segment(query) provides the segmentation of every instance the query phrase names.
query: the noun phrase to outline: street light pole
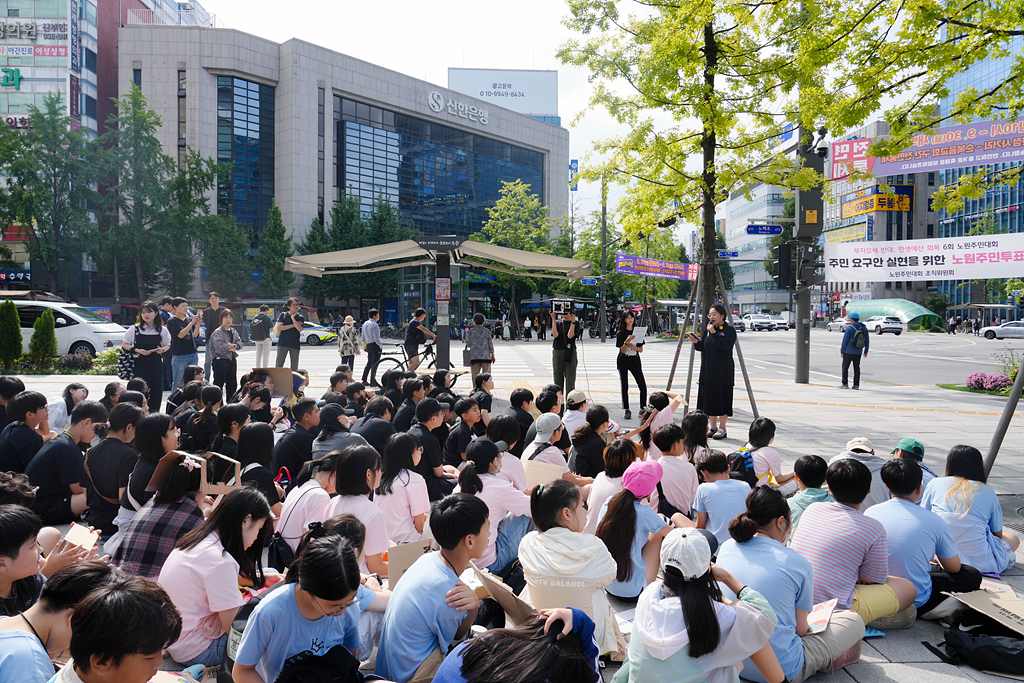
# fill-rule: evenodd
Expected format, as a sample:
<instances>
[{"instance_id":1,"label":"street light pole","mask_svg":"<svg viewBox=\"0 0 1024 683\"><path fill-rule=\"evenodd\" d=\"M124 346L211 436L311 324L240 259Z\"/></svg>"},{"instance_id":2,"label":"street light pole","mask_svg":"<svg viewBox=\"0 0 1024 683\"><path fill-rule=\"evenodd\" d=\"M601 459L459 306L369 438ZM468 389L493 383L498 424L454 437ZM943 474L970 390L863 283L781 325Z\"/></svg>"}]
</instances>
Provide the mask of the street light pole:
<instances>
[{"instance_id":1,"label":"street light pole","mask_svg":"<svg viewBox=\"0 0 1024 683\"><path fill-rule=\"evenodd\" d=\"M606 289L607 275L606 271L607 261L607 219L606 188L604 176L602 176L602 211L601 234L601 271L600 292L599 315L598 323L600 334L600 340L603 344L606 340L606 320L607 316L606 305Z\"/></svg>"}]
</instances>

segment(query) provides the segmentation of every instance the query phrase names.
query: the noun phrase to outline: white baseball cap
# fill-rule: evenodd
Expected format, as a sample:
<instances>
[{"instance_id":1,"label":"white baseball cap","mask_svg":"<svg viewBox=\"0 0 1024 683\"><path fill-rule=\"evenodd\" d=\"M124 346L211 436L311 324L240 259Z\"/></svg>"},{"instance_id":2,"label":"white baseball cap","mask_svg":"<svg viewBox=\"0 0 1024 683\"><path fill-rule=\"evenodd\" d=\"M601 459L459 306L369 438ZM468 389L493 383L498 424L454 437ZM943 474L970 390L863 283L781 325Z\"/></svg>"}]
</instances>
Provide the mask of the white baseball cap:
<instances>
[{"instance_id":1,"label":"white baseball cap","mask_svg":"<svg viewBox=\"0 0 1024 683\"><path fill-rule=\"evenodd\" d=\"M704 535L696 528L684 528L671 531L665 538L662 544L660 555L660 560L663 567L673 567L687 580L697 579L707 573L711 564L712 554L710 546Z\"/></svg>"}]
</instances>

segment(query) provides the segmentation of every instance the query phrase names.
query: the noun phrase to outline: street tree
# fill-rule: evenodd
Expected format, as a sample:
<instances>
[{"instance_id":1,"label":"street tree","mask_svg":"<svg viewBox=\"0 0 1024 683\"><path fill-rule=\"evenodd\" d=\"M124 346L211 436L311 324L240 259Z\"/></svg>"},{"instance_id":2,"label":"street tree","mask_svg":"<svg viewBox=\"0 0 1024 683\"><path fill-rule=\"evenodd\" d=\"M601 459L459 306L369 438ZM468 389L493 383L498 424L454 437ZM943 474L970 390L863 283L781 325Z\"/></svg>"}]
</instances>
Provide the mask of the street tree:
<instances>
[{"instance_id":1,"label":"street tree","mask_svg":"<svg viewBox=\"0 0 1024 683\"><path fill-rule=\"evenodd\" d=\"M329 251L360 248L371 245L368 226L362 215L360 197L350 194L343 194L338 202L334 203L331 208L328 235ZM367 292L362 285L362 275L337 275L328 278L328 293L333 298L345 301L355 298L359 298Z\"/></svg>"},{"instance_id":2,"label":"street tree","mask_svg":"<svg viewBox=\"0 0 1024 683\"><path fill-rule=\"evenodd\" d=\"M406 240L412 235L412 230L401 223L401 215L396 204L392 203L382 194L378 194L371 208L367 223L369 245L381 245L394 243ZM394 269L367 274L363 299L366 291L374 293L372 298L397 296L399 287L399 270Z\"/></svg>"},{"instance_id":3,"label":"street tree","mask_svg":"<svg viewBox=\"0 0 1024 683\"><path fill-rule=\"evenodd\" d=\"M235 221L232 215L210 215L201 219L201 239L202 263L205 270L208 288L219 293L226 300L239 298L246 293L253 273L252 261L249 252L249 241L246 233Z\"/></svg>"},{"instance_id":4,"label":"street tree","mask_svg":"<svg viewBox=\"0 0 1024 683\"><path fill-rule=\"evenodd\" d=\"M22 355L23 345L19 316L15 303L10 299L6 299L0 305L0 362L5 372L10 372L14 362Z\"/></svg>"},{"instance_id":5,"label":"street tree","mask_svg":"<svg viewBox=\"0 0 1024 683\"><path fill-rule=\"evenodd\" d=\"M308 255L328 252L333 250L323 225L320 221L318 216L314 216L306 233L301 242L296 245L296 251L301 255ZM323 306L325 300L328 296L331 283L331 278L318 277L307 275L301 275L300 290L302 295L311 301L317 306Z\"/></svg>"},{"instance_id":6,"label":"street tree","mask_svg":"<svg viewBox=\"0 0 1024 683\"><path fill-rule=\"evenodd\" d=\"M294 274L284 269L285 259L295 254L291 238L287 233L280 210L275 201L270 208L267 226L263 230L256 260L256 266L260 276L259 288L261 293L268 298L284 298L294 284Z\"/></svg>"}]
</instances>

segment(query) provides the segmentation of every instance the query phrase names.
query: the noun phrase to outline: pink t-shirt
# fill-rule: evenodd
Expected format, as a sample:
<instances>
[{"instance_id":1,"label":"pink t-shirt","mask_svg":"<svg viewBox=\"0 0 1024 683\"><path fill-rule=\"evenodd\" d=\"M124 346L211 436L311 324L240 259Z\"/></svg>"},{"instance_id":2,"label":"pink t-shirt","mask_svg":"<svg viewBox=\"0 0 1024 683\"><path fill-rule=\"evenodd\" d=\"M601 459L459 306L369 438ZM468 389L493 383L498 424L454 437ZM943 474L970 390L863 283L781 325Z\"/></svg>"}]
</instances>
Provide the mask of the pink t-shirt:
<instances>
[{"instance_id":1,"label":"pink t-shirt","mask_svg":"<svg viewBox=\"0 0 1024 683\"><path fill-rule=\"evenodd\" d=\"M562 467L563 474L569 471L565 457L559 449L552 445L548 445L545 449L535 456L533 455L541 442L535 442L524 450L523 457L524 461L535 461Z\"/></svg>"},{"instance_id":2,"label":"pink t-shirt","mask_svg":"<svg viewBox=\"0 0 1024 683\"><path fill-rule=\"evenodd\" d=\"M496 543L498 535L498 526L509 511L515 516L530 515L530 498L516 488L509 482L494 475L488 474L483 474L479 477L483 485L482 490L474 494L488 505L489 513L490 538L487 548L477 563L479 567L488 567L496 561ZM456 487L456 492L461 489Z\"/></svg>"},{"instance_id":3,"label":"pink t-shirt","mask_svg":"<svg viewBox=\"0 0 1024 683\"><path fill-rule=\"evenodd\" d=\"M657 460L662 457L662 451L654 444L653 435L659 427L673 423L672 403L666 408L658 412L651 422L649 427L652 438L648 450L648 455L649 459Z\"/></svg>"},{"instance_id":4,"label":"pink t-shirt","mask_svg":"<svg viewBox=\"0 0 1024 683\"><path fill-rule=\"evenodd\" d=\"M766 446L752 451L752 456L755 473L759 478L766 474L769 470L776 478L782 473L780 453L770 447ZM766 477L758 482L758 486L769 486L768 478Z\"/></svg>"},{"instance_id":5,"label":"pink t-shirt","mask_svg":"<svg viewBox=\"0 0 1024 683\"><path fill-rule=\"evenodd\" d=\"M674 506L685 513L690 509L696 496L699 483L697 471L694 466L683 457L663 456L659 461L663 469L663 477L661 483L666 499Z\"/></svg>"},{"instance_id":6,"label":"pink t-shirt","mask_svg":"<svg viewBox=\"0 0 1024 683\"><path fill-rule=\"evenodd\" d=\"M400 472L392 484L391 494L383 495L379 493L375 494L373 502L383 513L389 540L395 543L406 543L419 540L422 534L415 529L414 519L417 515L430 513L430 502L427 488L424 478L419 474L406 469Z\"/></svg>"},{"instance_id":7,"label":"pink t-shirt","mask_svg":"<svg viewBox=\"0 0 1024 683\"><path fill-rule=\"evenodd\" d=\"M322 521L325 517L323 513L326 507L330 502L330 496L317 481L311 479L302 485L290 491L283 505L277 530L294 552L297 548L310 523Z\"/></svg>"},{"instance_id":8,"label":"pink t-shirt","mask_svg":"<svg viewBox=\"0 0 1024 683\"><path fill-rule=\"evenodd\" d=\"M196 546L188 550L174 549L166 560L157 581L167 593L183 618L180 638L167 649L174 660L181 662L191 660L206 650L222 632L218 612L235 609L244 603L238 587L239 565L223 547L217 533L212 532Z\"/></svg>"},{"instance_id":9,"label":"pink t-shirt","mask_svg":"<svg viewBox=\"0 0 1024 683\"><path fill-rule=\"evenodd\" d=\"M330 503L324 511L323 520L345 513L353 515L363 523L366 528L366 533L364 549L366 557L381 554L389 549L388 533L384 513L372 502L365 496L352 496L340 495L333 498Z\"/></svg>"},{"instance_id":10,"label":"pink t-shirt","mask_svg":"<svg viewBox=\"0 0 1024 683\"><path fill-rule=\"evenodd\" d=\"M590 534L595 534L600 519L602 507L606 501L622 491L622 477L611 478L604 472L600 472L593 482L588 500L588 516L584 531Z\"/></svg>"},{"instance_id":11,"label":"pink t-shirt","mask_svg":"<svg viewBox=\"0 0 1024 683\"><path fill-rule=\"evenodd\" d=\"M510 482L518 490L525 491L527 487L527 481L525 471L521 460L517 457L509 452L504 452L502 455L502 463L501 470L497 476Z\"/></svg>"}]
</instances>

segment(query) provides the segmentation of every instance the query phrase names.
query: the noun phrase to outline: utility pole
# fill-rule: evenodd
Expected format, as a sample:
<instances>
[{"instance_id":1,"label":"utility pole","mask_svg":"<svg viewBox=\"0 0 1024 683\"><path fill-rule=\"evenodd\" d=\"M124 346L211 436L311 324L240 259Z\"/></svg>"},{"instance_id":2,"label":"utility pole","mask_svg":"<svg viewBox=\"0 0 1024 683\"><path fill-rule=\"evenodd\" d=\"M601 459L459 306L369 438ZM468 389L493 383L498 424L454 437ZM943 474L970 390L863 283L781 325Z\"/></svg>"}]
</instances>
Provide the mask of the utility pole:
<instances>
[{"instance_id":1,"label":"utility pole","mask_svg":"<svg viewBox=\"0 0 1024 683\"><path fill-rule=\"evenodd\" d=\"M606 271L607 261L607 197L605 179L602 175L602 186L601 190L602 208L601 237L601 274L600 289L599 318L598 323L600 334L600 340L603 344L606 340L606 320L607 316L606 305L606 291L607 275Z\"/></svg>"},{"instance_id":2,"label":"utility pole","mask_svg":"<svg viewBox=\"0 0 1024 683\"><path fill-rule=\"evenodd\" d=\"M823 279L819 276L815 276L816 242L822 231L823 211L823 197L821 188L813 188L809 190L796 190L796 213L794 229L796 267L796 316L795 383L809 383L811 287ZM819 173L823 173L825 155L815 148L813 131L800 127L798 153L803 165ZM824 138L825 130L821 128L819 142ZM821 151L827 152L827 147L822 147Z\"/></svg>"}]
</instances>

